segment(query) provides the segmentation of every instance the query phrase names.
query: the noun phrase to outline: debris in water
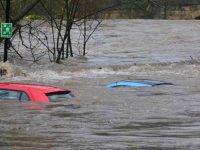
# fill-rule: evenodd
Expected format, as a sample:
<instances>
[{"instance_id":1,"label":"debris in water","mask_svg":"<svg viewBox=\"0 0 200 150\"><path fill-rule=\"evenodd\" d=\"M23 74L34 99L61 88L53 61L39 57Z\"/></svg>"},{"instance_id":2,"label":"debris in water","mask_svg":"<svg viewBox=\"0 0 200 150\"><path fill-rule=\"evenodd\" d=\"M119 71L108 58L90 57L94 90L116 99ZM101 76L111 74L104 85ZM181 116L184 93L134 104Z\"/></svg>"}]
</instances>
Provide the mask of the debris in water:
<instances>
[{"instance_id":1,"label":"debris in water","mask_svg":"<svg viewBox=\"0 0 200 150\"><path fill-rule=\"evenodd\" d=\"M0 63L0 76L4 76L9 77L13 76L13 69L10 64L11 63L5 62L7 63L1 62Z\"/></svg>"}]
</instances>

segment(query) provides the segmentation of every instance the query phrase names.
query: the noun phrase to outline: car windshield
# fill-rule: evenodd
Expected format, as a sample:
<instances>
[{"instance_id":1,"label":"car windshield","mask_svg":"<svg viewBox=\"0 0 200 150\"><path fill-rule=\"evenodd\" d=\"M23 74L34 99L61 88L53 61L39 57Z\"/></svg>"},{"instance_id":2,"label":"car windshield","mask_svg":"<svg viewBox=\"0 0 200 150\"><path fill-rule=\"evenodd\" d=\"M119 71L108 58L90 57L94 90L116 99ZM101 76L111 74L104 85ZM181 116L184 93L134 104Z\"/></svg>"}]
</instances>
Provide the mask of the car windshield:
<instances>
[{"instance_id":1,"label":"car windshield","mask_svg":"<svg viewBox=\"0 0 200 150\"><path fill-rule=\"evenodd\" d=\"M48 97L50 102L56 102L66 100L72 99L74 96L70 91L57 91L59 92L46 93L47 97Z\"/></svg>"}]
</instances>

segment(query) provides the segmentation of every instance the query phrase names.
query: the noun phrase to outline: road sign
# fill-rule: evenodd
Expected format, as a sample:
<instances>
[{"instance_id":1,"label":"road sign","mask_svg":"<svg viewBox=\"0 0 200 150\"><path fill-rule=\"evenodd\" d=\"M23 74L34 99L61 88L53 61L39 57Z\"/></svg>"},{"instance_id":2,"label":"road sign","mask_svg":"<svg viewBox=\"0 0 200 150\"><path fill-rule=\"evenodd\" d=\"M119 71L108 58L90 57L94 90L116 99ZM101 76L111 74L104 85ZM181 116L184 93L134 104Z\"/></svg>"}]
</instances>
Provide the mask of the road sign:
<instances>
[{"instance_id":1,"label":"road sign","mask_svg":"<svg viewBox=\"0 0 200 150\"><path fill-rule=\"evenodd\" d=\"M1 37L4 38L11 38L12 36L12 23L1 23Z\"/></svg>"}]
</instances>

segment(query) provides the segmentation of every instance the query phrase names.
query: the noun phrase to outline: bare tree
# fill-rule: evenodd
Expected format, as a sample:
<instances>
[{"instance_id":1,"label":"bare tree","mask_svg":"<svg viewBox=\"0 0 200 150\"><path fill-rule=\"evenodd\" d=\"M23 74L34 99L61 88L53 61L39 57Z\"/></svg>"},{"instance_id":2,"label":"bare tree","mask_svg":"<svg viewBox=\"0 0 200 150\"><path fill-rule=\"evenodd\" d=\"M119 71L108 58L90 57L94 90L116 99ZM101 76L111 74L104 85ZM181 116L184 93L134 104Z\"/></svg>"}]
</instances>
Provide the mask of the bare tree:
<instances>
[{"instance_id":1,"label":"bare tree","mask_svg":"<svg viewBox=\"0 0 200 150\"><path fill-rule=\"evenodd\" d=\"M97 8L93 7L96 1L86 0L58 0L55 2L51 0L35 0L31 1L25 0L26 2L15 16L11 17L13 23L15 28L13 32L13 36L10 43L10 46L19 57L19 58L31 61L36 62L40 60L44 57L48 56L49 60L55 62L59 63L63 59L74 56L75 54L73 43L75 42L72 38L72 32L73 28L78 27L80 32L82 48L81 49L79 55L86 55L87 45L89 40L93 34L98 28L102 21L100 14L112 8L117 6L116 4L102 8ZM24 19L26 17L35 14L41 16L41 20L39 21ZM59 10L55 9L59 6ZM27 56L23 56L26 54Z\"/></svg>"}]
</instances>

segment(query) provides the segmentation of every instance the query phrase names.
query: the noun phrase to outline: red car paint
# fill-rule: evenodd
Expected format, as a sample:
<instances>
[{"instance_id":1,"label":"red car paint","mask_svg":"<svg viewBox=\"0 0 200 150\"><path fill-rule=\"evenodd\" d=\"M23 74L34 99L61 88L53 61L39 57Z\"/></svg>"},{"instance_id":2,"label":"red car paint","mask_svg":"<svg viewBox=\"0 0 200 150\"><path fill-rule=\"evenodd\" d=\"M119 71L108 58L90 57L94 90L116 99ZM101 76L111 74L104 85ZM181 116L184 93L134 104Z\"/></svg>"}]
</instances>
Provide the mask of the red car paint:
<instances>
[{"instance_id":1,"label":"red car paint","mask_svg":"<svg viewBox=\"0 0 200 150\"><path fill-rule=\"evenodd\" d=\"M30 101L37 102L48 103L49 101L49 100L46 94L57 92L63 92L65 91L70 92L69 90L63 89L57 87L41 85L37 84L33 84L17 83L8 83L4 82L6 83L0 83L0 89L3 90L7 90L18 91L26 93L29 98Z\"/></svg>"}]
</instances>

